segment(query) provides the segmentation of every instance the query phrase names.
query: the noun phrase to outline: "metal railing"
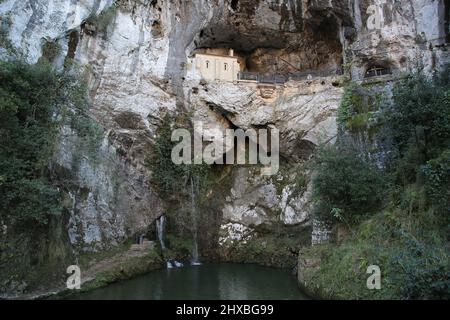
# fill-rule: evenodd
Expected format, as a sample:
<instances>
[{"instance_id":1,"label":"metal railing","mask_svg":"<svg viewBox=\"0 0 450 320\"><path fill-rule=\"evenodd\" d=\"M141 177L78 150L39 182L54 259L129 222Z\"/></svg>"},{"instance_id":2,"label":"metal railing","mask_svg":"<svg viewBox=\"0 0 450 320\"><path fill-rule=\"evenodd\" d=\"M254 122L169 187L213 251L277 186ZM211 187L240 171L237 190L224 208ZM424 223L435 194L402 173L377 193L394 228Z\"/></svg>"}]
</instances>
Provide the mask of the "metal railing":
<instances>
[{"instance_id":1,"label":"metal railing","mask_svg":"<svg viewBox=\"0 0 450 320\"><path fill-rule=\"evenodd\" d=\"M250 81L254 81L258 82L259 73L249 72L239 72L238 76L238 80Z\"/></svg>"},{"instance_id":2,"label":"metal railing","mask_svg":"<svg viewBox=\"0 0 450 320\"><path fill-rule=\"evenodd\" d=\"M238 75L238 80L243 81L252 81L263 84L284 84L287 80L286 76L276 74L272 74L268 75L251 72L240 72Z\"/></svg>"},{"instance_id":3,"label":"metal railing","mask_svg":"<svg viewBox=\"0 0 450 320\"><path fill-rule=\"evenodd\" d=\"M337 75L342 75L342 70L338 69L339 70L327 71L311 71L291 73L287 76L279 74L262 74L254 72L239 72L238 77L238 81L251 81L263 84L283 84L291 80L296 81L301 81L313 79L319 77L327 77Z\"/></svg>"},{"instance_id":4,"label":"metal railing","mask_svg":"<svg viewBox=\"0 0 450 320\"><path fill-rule=\"evenodd\" d=\"M289 76L289 80L299 81L312 79L320 77L324 77L337 76L343 75L343 70L339 68L339 69L328 70L322 71L307 71L291 73Z\"/></svg>"},{"instance_id":5,"label":"metal railing","mask_svg":"<svg viewBox=\"0 0 450 320\"><path fill-rule=\"evenodd\" d=\"M288 81L287 80L285 76L279 75L274 74L272 75L260 75L259 79L259 83L266 84L283 84Z\"/></svg>"},{"instance_id":6,"label":"metal railing","mask_svg":"<svg viewBox=\"0 0 450 320\"><path fill-rule=\"evenodd\" d=\"M366 78L377 77L377 76L390 75L392 74L391 70L388 68L376 67L368 70L365 75Z\"/></svg>"}]
</instances>

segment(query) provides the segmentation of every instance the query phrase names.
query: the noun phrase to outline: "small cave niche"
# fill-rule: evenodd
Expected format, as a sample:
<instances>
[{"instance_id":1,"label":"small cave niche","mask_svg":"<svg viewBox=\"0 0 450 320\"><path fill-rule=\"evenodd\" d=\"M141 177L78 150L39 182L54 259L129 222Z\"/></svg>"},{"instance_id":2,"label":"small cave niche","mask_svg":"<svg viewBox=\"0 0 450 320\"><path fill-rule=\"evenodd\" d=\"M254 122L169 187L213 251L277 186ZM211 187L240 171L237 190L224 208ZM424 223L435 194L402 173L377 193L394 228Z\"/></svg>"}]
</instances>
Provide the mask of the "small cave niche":
<instances>
[{"instance_id":1,"label":"small cave niche","mask_svg":"<svg viewBox=\"0 0 450 320\"><path fill-rule=\"evenodd\" d=\"M268 128L261 127L261 129L252 128L252 133L248 133L251 131L246 131L244 135L239 137L236 134L233 138L233 147L227 150L223 155L223 162L228 165L232 165L245 166L255 164L251 159L251 153L255 152L257 154L264 154L268 157L272 157L272 149L271 134L269 129L267 135L265 142L265 146L260 143L260 139L261 139L259 130ZM237 131L238 130L244 130L232 124L231 124L229 129ZM235 161L232 163L227 163L231 158ZM240 163L239 159L244 160L246 163Z\"/></svg>"},{"instance_id":2,"label":"small cave niche","mask_svg":"<svg viewBox=\"0 0 450 320\"><path fill-rule=\"evenodd\" d=\"M155 38L159 38L163 36L163 29L161 24L160 21L156 20L154 22L153 20L151 32L153 37Z\"/></svg>"},{"instance_id":3,"label":"small cave niche","mask_svg":"<svg viewBox=\"0 0 450 320\"><path fill-rule=\"evenodd\" d=\"M118 124L118 126L122 129L134 130L145 129L145 124L144 124L140 115L132 112L127 111L118 114L114 117L114 121Z\"/></svg>"},{"instance_id":4,"label":"small cave niche","mask_svg":"<svg viewBox=\"0 0 450 320\"><path fill-rule=\"evenodd\" d=\"M237 11L238 9L239 4L239 0L231 0L231 4L230 4L232 9L234 10L232 11Z\"/></svg>"},{"instance_id":5,"label":"small cave niche","mask_svg":"<svg viewBox=\"0 0 450 320\"><path fill-rule=\"evenodd\" d=\"M69 42L67 55L67 59L74 59L76 54L76 49L77 49L80 37L79 33L78 31L74 31L70 33L69 38Z\"/></svg>"},{"instance_id":6,"label":"small cave niche","mask_svg":"<svg viewBox=\"0 0 450 320\"><path fill-rule=\"evenodd\" d=\"M389 65L375 64L371 64L367 69L365 73L364 78L370 78L382 76L387 75L392 75L392 71L390 66Z\"/></svg>"},{"instance_id":7,"label":"small cave niche","mask_svg":"<svg viewBox=\"0 0 450 320\"><path fill-rule=\"evenodd\" d=\"M294 149L295 151L295 158L298 160L302 161L306 161L310 159L317 147L315 144L307 140L301 139L301 140L297 142L297 144Z\"/></svg>"}]
</instances>

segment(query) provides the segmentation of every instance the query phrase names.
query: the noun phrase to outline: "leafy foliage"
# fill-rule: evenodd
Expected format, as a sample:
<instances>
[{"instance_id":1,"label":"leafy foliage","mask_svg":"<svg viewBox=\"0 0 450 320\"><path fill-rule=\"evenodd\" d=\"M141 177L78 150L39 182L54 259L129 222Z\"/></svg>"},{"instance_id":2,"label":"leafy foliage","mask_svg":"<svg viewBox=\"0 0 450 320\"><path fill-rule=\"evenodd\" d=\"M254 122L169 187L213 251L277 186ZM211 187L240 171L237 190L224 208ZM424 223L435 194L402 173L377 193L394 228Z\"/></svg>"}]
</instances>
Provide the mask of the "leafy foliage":
<instances>
[{"instance_id":1,"label":"leafy foliage","mask_svg":"<svg viewBox=\"0 0 450 320\"><path fill-rule=\"evenodd\" d=\"M325 147L318 151L314 160L314 168L316 172L313 182L313 196L317 203L316 209L316 213L322 220L331 222L336 220L352 224L356 223L368 214L373 213L379 210L383 203L384 193L386 182L381 171L378 168L362 158L354 151L350 149L340 149L336 146L332 147Z\"/></svg>"},{"instance_id":2,"label":"leafy foliage","mask_svg":"<svg viewBox=\"0 0 450 320\"><path fill-rule=\"evenodd\" d=\"M94 13L89 17L88 18L86 22L95 26L96 28L96 32L103 34L104 37L106 37L108 32L108 28L116 17L116 15L118 4L117 2L114 2L109 8L97 15Z\"/></svg>"},{"instance_id":3,"label":"leafy foliage","mask_svg":"<svg viewBox=\"0 0 450 320\"><path fill-rule=\"evenodd\" d=\"M367 89L353 82L346 87L339 110L337 121L342 127L351 132L354 133L368 130L374 121L374 112L378 110L381 102L381 96L375 92Z\"/></svg>"},{"instance_id":4,"label":"leafy foliage","mask_svg":"<svg viewBox=\"0 0 450 320\"><path fill-rule=\"evenodd\" d=\"M419 73L395 84L391 102L383 106L380 112L380 125L391 144L384 168L380 170L374 167L360 154L350 152L341 145L319 151L316 157L314 195L318 204L317 209L324 219L337 218L351 225L352 233L341 245L329 244L319 249L309 249L302 253L307 257L322 260L319 268L305 271L304 278L321 288L323 296L351 298L449 299L450 295L450 263L448 238L450 222L450 106L449 81L450 69L446 68L442 74L430 79ZM352 129L348 124L353 117L355 106L366 103L355 88L346 94L340 113L340 121L348 131ZM380 265L382 272L382 289L371 291L365 287L366 267L372 264ZM387 176L388 183L383 183L380 176ZM370 216L360 214L371 212Z\"/></svg>"},{"instance_id":5,"label":"leafy foliage","mask_svg":"<svg viewBox=\"0 0 450 320\"><path fill-rule=\"evenodd\" d=\"M52 184L47 170L47 166L53 153L60 126L67 119L76 117L77 113L88 107L85 87L79 84L78 80L70 75L53 71L50 65L44 63L32 65L17 61L0 63L0 132L0 217L20 222L33 222L46 223L50 215L60 213L59 198L59 190ZM79 111L73 113L74 108Z\"/></svg>"},{"instance_id":6,"label":"leafy foliage","mask_svg":"<svg viewBox=\"0 0 450 320\"><path fill-rule=\"evenodd\" d=\"M394 139L395 147L397 148L400 157L405 157L411 150L417 154L414 165L421 165L439 155L443 148L449 145L450 137L450 92L449 88L450 82L444 80L444 77L437 80L428 79L423 74L418 74L396 85L394 89L392 106L385 111L386 122Z\"/></svg>"},{"instance_id":7,"label":"leafy foliage","mask_svg":"<svg viewBox=\"0 0 450 320\"><path fill-rule=\"evenodd\" d=\"M57 42L47 41L43 46L43 50L41 60L44 59L45 59L49 62L53 62L58 56L61 52L61 48L59 44Z\"/></svg>"},{"instance_id":8,"label":"leafy foliage","mask_svg":"<svg viewBox=\"0 0 450 320\"><path fill-rule=\"evenodd\" d=\"M13 45L10 39L9 38L9 30L11 23L11 19L10 17L6 15L2 15L0 18L0 49L4 49L5 50L7 54L11 55L15 53L15 50Z\"/></svg>"},{"instance_id":9,"label":"leafy foliage","mask_svg":"<svg viewBox=\"0 0 450 320\"><path fill-rule=\"evenodd\" d=\"M167 210L168 222L168 234L173 233L182 238L194 237L194 244L199 244L200 250L205 247L211 248L211 241L217 234L221 206L227 194L231 188L232 179L231 168L226 166L186 164L177 165L172 162L171 154L175 143L171 141L172 129L177 128L191 128L190 115L181 113L175 117L166 116L163 121L154 143L153 156L148 159L148 165L152 172L151 182L165 202Z\"/></svg>"},{"instance_id":10,"label":"leafy foliage","mask_svg":"<svg viewBox=\"0 0 450 320\"><path fill-rule=\"evenodd\" d=\"M180 195L187 194L187 187L190 186L190 180L193 178L197 193L207 186L209 173L209 166L205 165L177 165L172 162L172 150L176 143L171 141L173 125L175 120L168 115L164 119L155 141L153 157L149 161L149 165L152 170L152 182L158 187L160 195L165 199L169 199Z\"/></svg>"},{"instance_id":11,"label":"leafy foliage","mask_svg":"<svg viewBox=\"0 0 450 320\"><path fill-rule=\"evenodd\" d=\"M448 251L437 231L437 225L431 224L426 230L429 239L419 238L403 228L403 224L408 225L410 217L406 215L394 214L388 212L377 214L357 226L351 236L338 246L331 244L315 247L302 249L299 256L305 260L321 261L319 268L307 268L301 272L315 294L324 297L351 299L447 299L450 295L450 268ZM378 265L381 269L381 290L368 290L366 286L367 275L366 270L369 265ZM424 218L418 217L419 223L422 227L431 221Z\"/></svg>"},{"instance_id":12,"label":"leafy foliage","mask_svg":"<svg viewBox=\"0 0 450 320\"><path fill-rule=\"evenodd\" d=\"M448 70L445 70L440 76L434 79L429 79L419 73L394 87L393 102L385 111L386 125L393 138L396 157L392 159L390 165L392 173L397 184L404 187L410 184L423 185L427 191L428 205L438 208L444 215L448 215L448 209L450 205L450 195L449 191L450 179L449 154L450 138L450 96Z\"/></svg>"},{"instance_id":13,"label":"leafy foliage","mask_svg":"<svg viewBox=\"0 0 450 320\"><path fill-rule=\"evenodd\" d=\"M425 176L425 183L427 194L432 204L445 214L447 214L450 207L450 149L446 149L440 156L427 162L427 164L421 168Z\"/></svg>"},{"instance_id":14,"label":"leafy foliage","mask_svg":"<svg viewBox=\"0 0 450 320\"><path fill-rule=\"evenodd\" d=\"M433 243L433 246L425 242L418 241L416 238L402 230L398 231L401 243L400 250L396 250L391 256L388 262L391 270L390 275L390 281L400 284L397 286L402 288L400 293L403 298L408 299L444 299L450 297L450 273L449 256L440 248L443 248L442 244Z\"/></svg>"}]
</instances>

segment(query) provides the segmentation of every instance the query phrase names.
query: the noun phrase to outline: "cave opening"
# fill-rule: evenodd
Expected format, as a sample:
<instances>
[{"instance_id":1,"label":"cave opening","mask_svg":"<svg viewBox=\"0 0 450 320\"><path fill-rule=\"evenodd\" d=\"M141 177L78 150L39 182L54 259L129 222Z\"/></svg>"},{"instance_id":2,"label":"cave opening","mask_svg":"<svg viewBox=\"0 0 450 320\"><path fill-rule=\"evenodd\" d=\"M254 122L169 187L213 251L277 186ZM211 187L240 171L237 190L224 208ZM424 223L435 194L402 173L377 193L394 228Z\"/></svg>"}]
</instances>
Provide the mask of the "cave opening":
<instances>
[{"instance_id":1,"label":"cave opening","mask_svg":"<svg viewBox=\"0 0 450 320\"><path fill-rule=\"evenodd\" d=\"M241 73L247 74L250 77L258 75L263 76L279 76L289 78L304 77L308 75L325 76L338 75L341 69L342 53L338 50L331 52L319 52L314 49L298 49L294 50L287 48L281 48L259 47L252 50L244 50L239 46L235 46L235 42L230 42L223 46L215 46L202 47L200 43L194 53L223 56L229 56L230 48L239 48L237 49L232 49L234 53L233 57L237 58ZM225 64L224 69L228 68Z\"/></svg>"},{"instance_id":2,"label":"cave opening","mask_svg":"<svg viewBox=\"0 0 450 320\"><path fill-rule=\"evenodd\" d=\"M365 74L365 78L369 78L387 75L391 75L392 73L392 71L390 67L385 65L371 65L367 70Z\"/></svg>"},{"instance_id":3,"label":"cave opening","mask_svg":"<svg viewBox=\"0 0 450 320\"><path fill-rule=\"evenodd\" d=\"M268 21L259 21L257 6L253 0L230 0L228 10L224 11L220 19L215 20L198 31L192 46L191 57L196 54L228 55L228 49L233 49L238 62L241 73L246 73L250 80L256 77L270 77L274 79L278 77L293 80L303 80L310 76L334 76L342 73L343 55L343 49L340 37L340 21L333 16L323 16L313 19L306 19L298 12L302 7L289 6L285 18L289 20L288 27L280 29L278 18ZM274 17L280 17L280 7L277 5L266 8L274 11Z\"/></svg>"},{"instance_id":4,"label":"cave opening","mask_svg":"<svg viewBox=\"0 0 450 320\"><path fill-rule=\"evenodd\" d=\"M218 55L228 55L228 49L233 49L243 72L256 73L264 75L279 75L287 77L304 76L310 74L320 76L336 75L341 68L343 57L342 46L339 39L334 37L325 38L316 33L306 33L299 34L291 33L287 35L278 31L257 30L245 33L241 32L242 24L228 25L226 30L221 26L209 27L199 31L192 54L199 53ZM296 38L297 43L293 42L292 38Z\"/></svg>"},{"instance_id":5,"label":"cave opening","mask_svg":"<svg viewBox=\"0 0 450 320\"><path fill-rule=\"evenodd\" d=\"M78 31L74 31L70 33L69 38L69 42L67 55L67 59L74 59L76 54L76 49L77 49L80 37L80 35Z\"/></svg>"},{"instance_id":6,"label":"cave opening","mask_svg":"<svg viewBox=\"0 0 450 320\"><path fill-rule=\"evenodd\" d=\"M76 53L80 39L80 33L77 31L72 31L69 35L68 48L66 56L64 60L64 68L66 68L70 65L70 61L71 61L75 58L76 54Z\"/></svg>"},{"instance_id":7,"label":"cave opening","mask_svg":"<svg viewBox=\"0 0 450 320\"><path fill-rule=\"evenodd\" d=\"M154 22L153 20L151 32L153 36L153 37L158 38L163 36L163 28L160 21L156 20Z\"/></svg>"},{"instance_id":8,"label":"cave opening","mask_svg":"<svg viewBox=\"0 0 450 320\"><path fill-rule=\"evenodd\" d=\"M238 10L239 0L232 0L231 3L231 7L234 11Z\"/></svg>"}]
</instances>

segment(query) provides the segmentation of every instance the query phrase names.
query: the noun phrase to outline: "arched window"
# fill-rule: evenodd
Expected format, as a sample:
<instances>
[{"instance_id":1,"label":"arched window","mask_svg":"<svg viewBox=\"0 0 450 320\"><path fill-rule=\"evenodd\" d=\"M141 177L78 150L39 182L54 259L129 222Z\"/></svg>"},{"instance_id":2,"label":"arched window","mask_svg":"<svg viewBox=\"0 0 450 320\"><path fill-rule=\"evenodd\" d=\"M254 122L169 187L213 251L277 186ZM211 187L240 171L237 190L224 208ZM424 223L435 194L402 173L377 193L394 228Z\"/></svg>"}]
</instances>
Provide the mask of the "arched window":
<instances>
[{"instance_id":1,"label":"arched window","mask_svg":"<svg viewBox=\"0 0 450 320\"><path fill-rule=\"evenodd\" d=\"M377 66L372 66L366 71L365 78L375 77L392 74L391 70L389 67Z\"/></svg>"},{"instance_id":2,"label":"arched window","mask_svg":"<svg viewBox=\"0 0 450 320\"><path fill-rule=\"evenodd\" d=\"M206 62L206 68L209 69L209 68L210 63L208 59Z\"/></svg>"},{"instance_id":3,"label":"arched window","mask_svg":"<svg viewBox=\"0 0 450 320\"><path fill-rule=\"evenodd\" d=\"M224 70L227 71L228 69L228 63L224 63Z\"/></svg>"}]
</instances>

